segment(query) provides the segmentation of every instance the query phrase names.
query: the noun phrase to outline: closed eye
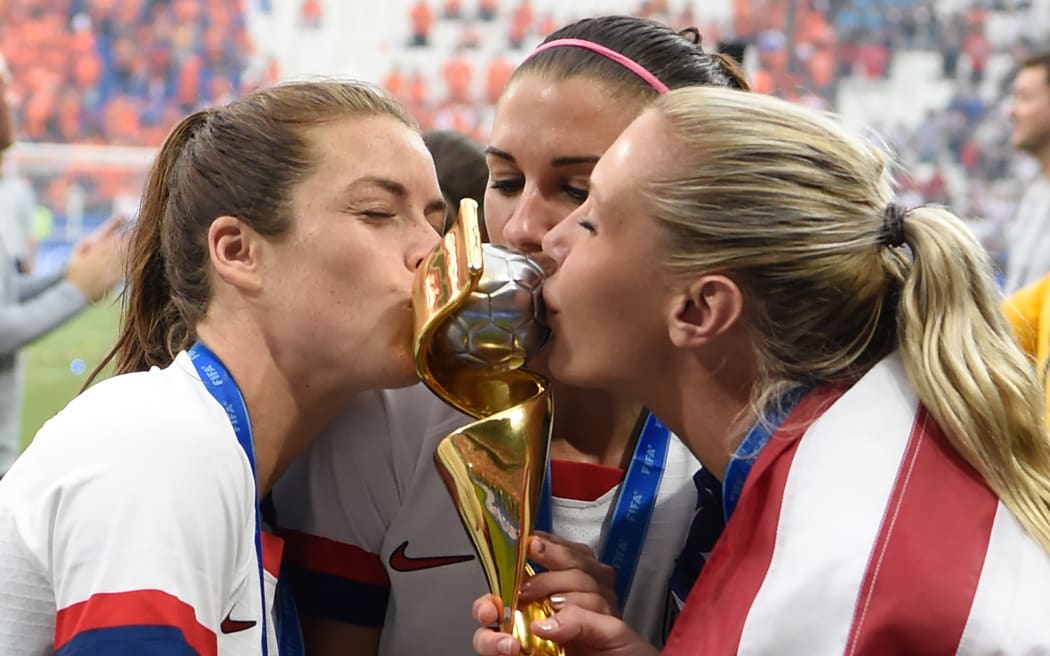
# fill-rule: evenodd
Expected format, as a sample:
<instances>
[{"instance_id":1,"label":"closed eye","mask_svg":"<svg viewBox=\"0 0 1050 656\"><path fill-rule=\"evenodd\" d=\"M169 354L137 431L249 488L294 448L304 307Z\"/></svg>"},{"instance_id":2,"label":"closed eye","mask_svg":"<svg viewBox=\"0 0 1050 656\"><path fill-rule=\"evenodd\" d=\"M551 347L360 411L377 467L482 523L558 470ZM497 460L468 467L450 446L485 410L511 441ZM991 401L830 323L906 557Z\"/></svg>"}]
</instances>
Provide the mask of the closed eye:
<instances>
[{"instance_id":1,"label":"closed eye","mask_svg":"<svg viewBox=\"0 0 1050 656\"><path fill-rule=\"evenodd\" d=\"M587 200L590 190L567 184L563 186L564 193L572 200L580 204Z\"/></svg>"},{"instance_id":2,"label":"closed eye","mask_svg":"<svg viewBox=\"0 0 1050 656\"><path fill-rule=\"evenodd\" d=\"M524 183L521 179L493 179L490 183L490 188L508 194L520 192L523 187Z\"/></svg>"}]
</instances>

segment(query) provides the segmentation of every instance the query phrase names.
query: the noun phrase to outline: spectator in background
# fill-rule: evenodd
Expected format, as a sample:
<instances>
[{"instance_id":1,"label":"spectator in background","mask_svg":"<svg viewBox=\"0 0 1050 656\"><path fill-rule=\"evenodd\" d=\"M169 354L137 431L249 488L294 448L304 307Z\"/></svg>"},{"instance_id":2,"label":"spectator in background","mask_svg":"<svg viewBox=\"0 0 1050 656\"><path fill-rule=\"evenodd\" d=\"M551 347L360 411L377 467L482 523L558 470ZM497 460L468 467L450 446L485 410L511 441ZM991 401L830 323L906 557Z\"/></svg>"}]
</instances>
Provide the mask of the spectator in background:
<instances>
[{"instance_id":1,"label":"spectator in background","mask_svg":"<svg viewBox=\"0 0 1050 656\"><path fill-rule=\"evenodd\" d=\"M448 101L457 104L470 104L470 90L473 71L471 63L465 54L462 48L458 48L454 54L449 58L443 68L443 75L448 93Z\"/></svg>"},{"instance_id":2,"label":"spectator in background","mask_svg":"<svg viewBox=\"0 0 1050 656\"><path fill-rule=\"evenodd\" d=\"M496 18L498 14L498 4L497 0L480 0L478 14L479 19L485 22L490 22Z\"/></svg>"},{"instance_id":3,"label":"spectator in background","mask_svg":"<svg viewBox=\"0 0 1050 656\"><path fill-rule=\"evenodd\" d=\"M483 202L489 174L484 153L480 146L462 133L451 130L435 130L424 134L423 139L433 158L441 190L446 202L446 219L444 225L435 227L442 235L448 229L458 212L460 201L465 198L473 199L478 203L480 224L483 241L488 241L483 212Z\"/></svg>"},{"instance_id":4,"label":"spectator in background","mask_svg":"<svg viewBox=\"0 0 1050 656\"><path fill-rule=\"evenodd\" d=\"M20 348L41 337L72 318L91 303L102 299L120 280L121 237L116 233L121 221L112 219L97 233L78 244L66 269L50 276L32 276L21 273L14 253L19 245L7 246L7 224L16 220L12 214L16 201L12 194L15 187L0 183L0 479L6 473L20 450L21 415L23 400L23 367ZM10 78L4 59L0 57L0 153L13 142L11 113L5 97Z\"/></svg>"},{"instance_id":5,"label":"spectator in background","mask_svg":"<svg viewBox=\"0 0 1050 656\"><path fill-rule=\"evenodd\" d=\"M301 7L301 12L300 16L302 25L307 28L316 29L321 27L323 12L323 7L320 0L304 0Z\"/></svg>"},{"instance_id":6,"label":"spectator in background","mask_svg":"<svg viewBox=\"0 0 1050 656\"><path fill-rule=\"evenodd\" d=\"M1014 125L1012 143L1015 148L1033 156L1040 166L1040 174L1031 184L1023 198L1008 234L1005 291L1011 293L1037 280L1050 271L1050 50L1027 58L1014 82L1013 95L1009 113Z\"/></svg>"},{"instance_id":7,"label":"spectator in background","mask_svg":"<svg viewBox=\"0 0 1050 656\"><path fill-rule=\"evenodd\" d=\"M506 57L503 53L497 53L490 61L487 68L486 79L486 87L485 98L488 104L495 105L514 72L514 66Z\"/></svg>"},{"instance_id":8,"label":"spectator in background","mask_svg":"<svg viewBox=\"0 0 1050 656\"><path fill-rule=\"evenodd\" d=\"M412 25L412 37L409 45L415 47L427 47L429 44L429 36L434 20L434 14L427 0L418 0L412 7L410 11L410 17Z\"/></svg>"},{"instance_id":9,"label":"spectator in background","mask_svg":"<svg viewBox=\"0 0 1050 656\"><path fill-rule=\"evenodd\" d=\"M35 260L36 247L33 230L36 202L35 194L29 182L16 173L10 161L4 158L4 153L0 150L0 240L4 245L8 256L13 260L15 271L20 274L30 274Z\"/></svg>"}]
</instances>

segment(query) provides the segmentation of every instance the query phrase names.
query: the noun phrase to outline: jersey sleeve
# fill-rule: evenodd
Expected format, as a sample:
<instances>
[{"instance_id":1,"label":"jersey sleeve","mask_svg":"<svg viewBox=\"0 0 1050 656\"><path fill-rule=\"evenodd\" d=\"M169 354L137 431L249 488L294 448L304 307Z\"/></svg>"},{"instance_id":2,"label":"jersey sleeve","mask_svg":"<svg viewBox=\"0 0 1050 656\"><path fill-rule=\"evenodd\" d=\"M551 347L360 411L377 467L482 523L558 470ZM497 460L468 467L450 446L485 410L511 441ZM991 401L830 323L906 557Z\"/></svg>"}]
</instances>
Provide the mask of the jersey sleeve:
<instances>
[{"instance_id":1,"label":"jersey sleeve","mask_svg":"<svg viewBox=\"0 0 1050 656\"><path fill-rule=\"evenodd\" d=\"M75 415L54 420L41 431L19 468L20 487L40 492L21 514L24 540L52 585L56 606L54 649L58 656L143 654L216 655L220 621L244 555L244 530L254 530L254 518L249 513L255 488L238 467L242 465L232 434L203 435L211 439L183 439L206 430L199 422L146 424L133 418L80 421Z\"/></svg>"},{"instance_id":2,"label":"jersey sleeve","mask_svg":"<svg viewBox=\"0 0 1050 656\"><path fill-rule=\"evenodd\" d=\"M281 535L286 540L286 557L295 589L298 611L305 616L334 620L362 626L383 626L391 583L381 554L386 534L400 507L410 480L421 454L421 442L433 398L421 385L410 389L360 394L321 435L275 487L274 498Z\"/></svg>"},{"instance_id":3,"label":"jersey sleeve","mask_svg":"<svg viewBox=\"0 0 1050 656\"><path fill-rule=\"evenodd\" d=\"M1044 301L1050 289L1050 276L1046 276L1038 281L1013 293L1003 302L1003 310L1012 326L1019 343L1024 351L1032 357L1036 357L1037 345L1037 340L1041 318L1040 314Z\"/></svg>"}]
</instances>

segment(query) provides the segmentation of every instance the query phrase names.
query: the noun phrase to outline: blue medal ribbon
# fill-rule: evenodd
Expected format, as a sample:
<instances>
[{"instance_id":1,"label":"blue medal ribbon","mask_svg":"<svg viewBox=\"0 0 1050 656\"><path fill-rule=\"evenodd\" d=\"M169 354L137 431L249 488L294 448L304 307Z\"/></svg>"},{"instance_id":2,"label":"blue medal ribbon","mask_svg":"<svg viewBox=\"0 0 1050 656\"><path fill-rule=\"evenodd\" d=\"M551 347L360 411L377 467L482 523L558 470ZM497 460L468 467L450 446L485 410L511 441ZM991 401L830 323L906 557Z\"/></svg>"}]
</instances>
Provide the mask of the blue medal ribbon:
<instances>
[{"instance_id":1,"label":"blue medal ribbon","mask_svg":"<svg viewBox=\"0 0 1050 656\"><path fill-rule=\"evenodd\" d=\"M198 341L189 350L188 354L207 390L225 410L238 441L249 462L252 473L255 493L255 539L261 604L262 656L268 656L268 628L269 620L266 603L262 542L262 520L253 434L246 403L236 382L221 361L207 346ZM282 587L280 578L278 582L277 602L279 615L276 630L281 656L301 656L305 651L294 604L286 581Z\"/></svg>"},{"instance_id":2,"label":"blue medal ribbon","mask_svg":"<svg viewBox=\"0 0 1050 656\"><path fill-rule=\"evenodd\" d=\"M616 571L616 591L621 611L625 605L655 505L669 450L670 430L651 413L647 417L636 446L631 463L623 481L609 528L601 551L600 560ZM540 508L537 517L537 528L552 533L552 499L549 464L541 494Z\"/></svg>"},{"instance_id":3,"label":"blue medal ribbon","mask_svg":"<svg viewBox=\"0 0 1050 656\"><path fill-rule=\"evenodd\" d=\"M761 451L775 432L779 429L783 422L811 389L808 387L800 387L787 392L780 400L776 407L769 411L763 421L758 421L738 447L728 464L723 480L722 502L725 521L728 522L738 503L748 476Z\"/></svg>"}]
</instances>

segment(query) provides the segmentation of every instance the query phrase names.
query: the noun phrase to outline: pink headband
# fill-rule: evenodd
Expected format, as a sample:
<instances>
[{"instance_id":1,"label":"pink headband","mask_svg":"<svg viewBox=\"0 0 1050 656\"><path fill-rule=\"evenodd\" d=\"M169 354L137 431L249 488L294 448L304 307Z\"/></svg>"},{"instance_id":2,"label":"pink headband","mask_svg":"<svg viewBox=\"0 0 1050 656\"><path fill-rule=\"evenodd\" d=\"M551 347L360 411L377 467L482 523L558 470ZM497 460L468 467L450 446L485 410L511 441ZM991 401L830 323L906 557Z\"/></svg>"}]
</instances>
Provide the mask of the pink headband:
<instances>
[{"instance_id":1,"label":"pink headband","mask_svg":"<svg viewBox=\"0 0 1050 656\"><path fill-rule=\"evenodd\" d=\"M663 94L669 92L669 88L654 75L641 65L623 54L596 43L581 39L568 38L559 39L542 44L533 51L526 57L525 61L539 53L552 48L565 46L582 48L590 50L618 63L637 75L655 89L658 93Z\"/></svg>"}]
</instances>

